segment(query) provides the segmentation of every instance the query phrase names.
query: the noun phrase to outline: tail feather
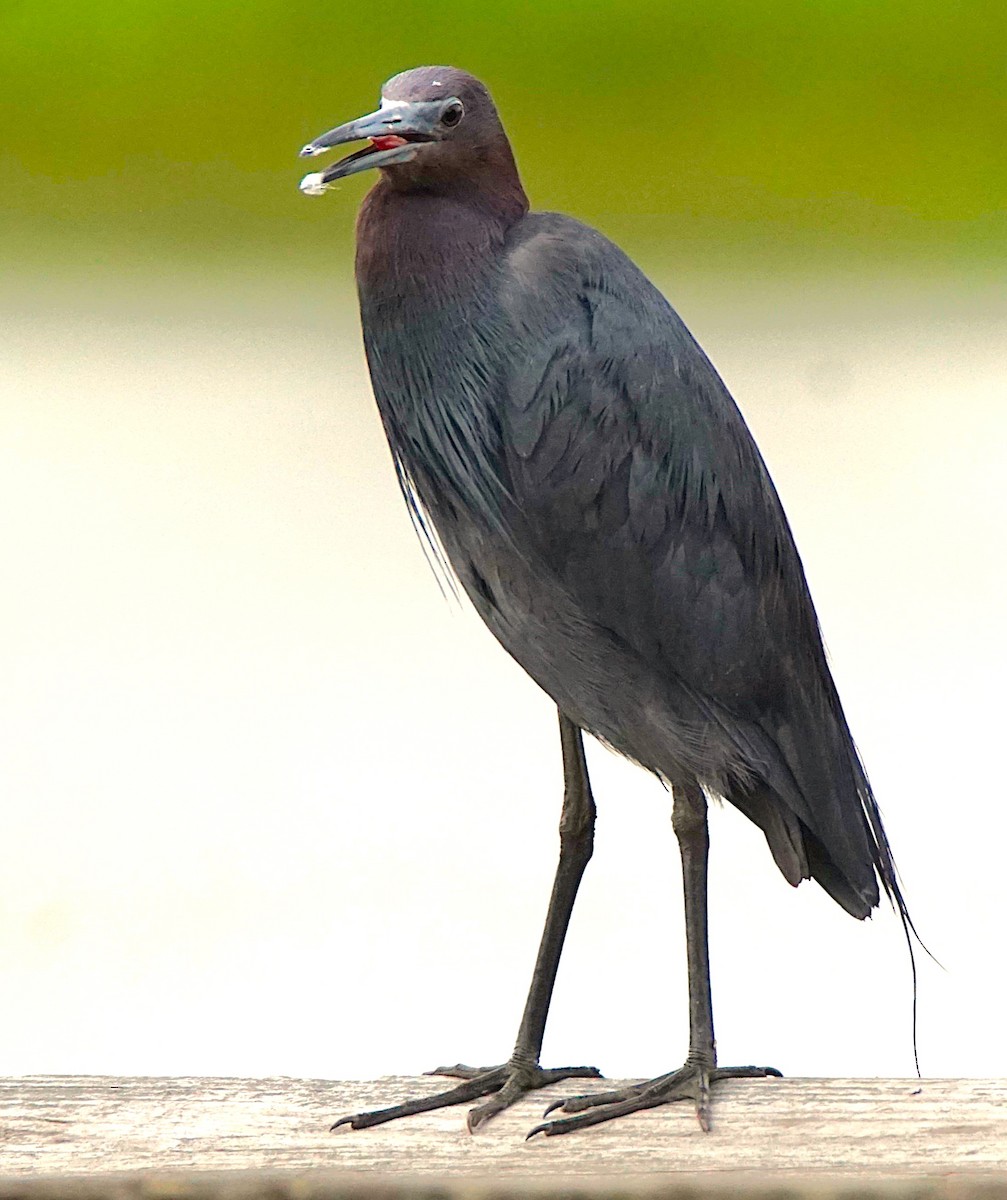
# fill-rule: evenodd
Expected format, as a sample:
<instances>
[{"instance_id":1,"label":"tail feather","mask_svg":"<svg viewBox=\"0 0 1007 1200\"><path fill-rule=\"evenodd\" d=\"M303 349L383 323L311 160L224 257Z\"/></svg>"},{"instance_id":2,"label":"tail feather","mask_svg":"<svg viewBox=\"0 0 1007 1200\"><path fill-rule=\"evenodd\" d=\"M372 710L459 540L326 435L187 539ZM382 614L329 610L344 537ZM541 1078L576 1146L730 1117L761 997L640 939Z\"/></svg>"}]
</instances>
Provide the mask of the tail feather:
<instances>
[{"instance_id":1,"label":"tail feather","mask_svg":"<svg viewBox=\"0 0 1007 1200\"><path fill-rule=\"evenodd\" d=\"M763 830L775 861L786 879L795 887L803 878L813 878L843 908L857 919L865 919L878 904L883 891L900 919L910 958L913 1002L912 1033L914 1059L919 1076L917 1033L917 971L914 942L931 954L919 936L909 912L879 808L834 689L830 687L832 704L828 713L817 712L818 720L798 730L791 721L761 727L778 750L786 769L769 767L767 775L779 777L739 790L726 797ZM822 738L823 726L830 736ZM795 804L794 787L799 793Z\"/></svg>"}]
</instances>

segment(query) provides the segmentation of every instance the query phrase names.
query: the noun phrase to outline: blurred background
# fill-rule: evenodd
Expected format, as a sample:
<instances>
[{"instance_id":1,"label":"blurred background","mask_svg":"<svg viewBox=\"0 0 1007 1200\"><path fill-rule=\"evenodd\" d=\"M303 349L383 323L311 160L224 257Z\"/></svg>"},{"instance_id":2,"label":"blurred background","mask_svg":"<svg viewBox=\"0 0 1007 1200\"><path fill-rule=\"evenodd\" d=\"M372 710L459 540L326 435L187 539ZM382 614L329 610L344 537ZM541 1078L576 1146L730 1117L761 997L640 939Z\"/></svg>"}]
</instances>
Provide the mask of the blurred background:
<instances>
[{"instance_id":1,"label":"blurred background","mask_svg":"<svg viewBox=\"0 0 1007 1200\"><path fill-rule=\"evenodd\" d=\"M324 129L373 108L383 79L413 64L451 62L484 77L497 98L535 207L573 212L618 241L664 289L724 375L763 449L797 533L851 725L872 775L918 928L944 969L919 956L919 1050L924 1075L1003 1075L1007 818L1002 787L1007 426L1004 8L1003 3L717 0L352 5L290 0L106 0L100 7L7 0L2 9L0 372L0 795L0 1072L372 1076L505 1058L514 1039L554 869L562 781L552 707L466 610L443 599L402 509L365 374L352 282L353 217L370 180L353 177L318 200L300 195L298 147ZM855 923L811 884L793 892L777 873L761 835L733 810L713 812L712 959L721 1061L771 1063L790 1075L911 1075L912 984L905 942L890 911ZM680 886L668 797L652 778L592 746L599 839L572 925L545 1044L545 1063L594 1062L611 1076L649 1076L681 1063L688 1034Z\"/></svg>"}]
</instances>

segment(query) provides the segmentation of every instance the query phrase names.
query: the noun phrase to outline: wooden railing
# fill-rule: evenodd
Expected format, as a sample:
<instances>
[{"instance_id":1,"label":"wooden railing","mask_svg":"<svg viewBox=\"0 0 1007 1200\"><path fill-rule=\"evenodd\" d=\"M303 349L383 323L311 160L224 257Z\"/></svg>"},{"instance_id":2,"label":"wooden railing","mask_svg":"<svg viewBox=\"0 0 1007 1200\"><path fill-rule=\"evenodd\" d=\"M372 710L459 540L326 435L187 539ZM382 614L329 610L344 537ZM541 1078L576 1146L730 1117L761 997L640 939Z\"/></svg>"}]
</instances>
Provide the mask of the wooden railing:
<instances>
[{"instance_id":1,"label":"wooden railing","mask_svg":"<svg viewBox=\"0 0 1007 1200\"><path fill-rule=\"evenodd\" d=\"M509 1200L521 1196L635 1200L821 1197L956 1198L1007 1198L1007 1082L994 1080L928 1080L770 1079L723 1082L714 1089L713 1130L704 1135L686 1104L660 1107L565 1137L523 1139L549 1101L570 1090L569 1083L529 1096L474 1135L466 1133L463 1108L440 1110L363 1131L328 1132L333 1118L442 1087L442 1080L391 1078L367 1083L285 1079L28 1077L0 1080L0 1200L267 1200L321 1200L335 1197L359 1200Z\"/></svg>"}]
</instances>

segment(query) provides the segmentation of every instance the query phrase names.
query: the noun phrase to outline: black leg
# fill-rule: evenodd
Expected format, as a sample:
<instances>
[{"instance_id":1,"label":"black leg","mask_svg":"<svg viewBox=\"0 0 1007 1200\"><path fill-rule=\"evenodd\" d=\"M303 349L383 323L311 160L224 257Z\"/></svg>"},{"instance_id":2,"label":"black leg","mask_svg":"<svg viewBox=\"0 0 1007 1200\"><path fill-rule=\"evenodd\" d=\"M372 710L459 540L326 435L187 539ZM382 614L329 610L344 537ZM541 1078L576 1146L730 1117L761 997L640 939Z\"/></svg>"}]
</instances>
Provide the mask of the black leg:
<instances>
[{"instance_id":1,"label":"black leg","mask_svg":"<svg viewBox=\"0 0 1007 1200\"><path fill-rule=\"evenodd\" d=\"M687 950L690 1034L688 1058L681 1069L634 1086L559 1100L546 1110L583 1114L540 1124L528 1133L562 1134L604 1122L626 1114L681 1099L693 1099L701 1128L710 1130L710 1085L720 1079L780 1075L774 1068L747 1067L717 1068L709 964L707 887L709 844L706 798L698 785L674 788L673 826L679 845L682 863Z\"/></svg>"},{"instance_id":2,"label":"black leg","mask_svg":"<svg viewBox=\"0 0 1007 1200\"><path fill-rule=\"evenodd\" d=\"M347 1124L357 1130L401 1117L469 1101L495 1093L491 1100L472 1109L467 1117L470 1131L515 1102L523 1093L569 1078L598 1078L601 1073L594 1067L540 1068L539 1057L559 963L576 895L586 866L592 854L596 810L587 773L581 730L560 712L559 719L564 768L564 796L560 827L560 856L538 954L514 1051L507 1064L493 1068L476 1068L460 1065L439 1068L429 1074L460 1078L465 1081L452 1089L379 1110L342 1117L331 1128Z\"/></svg>"},{"instance_id":3,"label":"black leg","mask_svg":"<svg viewBox=\"0 0 1007 1200\"><path fill-rule=\"evenodd\" d=\"M575 900L586 866L592 855L596 812L587 772L581 730L560 713L559 721L563 756L565 788L560 827L560 856L544 928L525 1008L511 1062L538 1062L560 959Z\"/></svg>"},{"instance_id":4,"label":"black leg","mask_svg":"<svg viewBox=\"0 0 1007 1200\"><path fill-rule=\"evenodd\" d=\"M687 952L690 1034L688 1062L698 1064L709 1069L716 1065L709 958L708 927L708 874L709 840L706 799L701 789L697 786L675 790L672 823L679 845L682 863Z\"/></svg>"}]
</instances>

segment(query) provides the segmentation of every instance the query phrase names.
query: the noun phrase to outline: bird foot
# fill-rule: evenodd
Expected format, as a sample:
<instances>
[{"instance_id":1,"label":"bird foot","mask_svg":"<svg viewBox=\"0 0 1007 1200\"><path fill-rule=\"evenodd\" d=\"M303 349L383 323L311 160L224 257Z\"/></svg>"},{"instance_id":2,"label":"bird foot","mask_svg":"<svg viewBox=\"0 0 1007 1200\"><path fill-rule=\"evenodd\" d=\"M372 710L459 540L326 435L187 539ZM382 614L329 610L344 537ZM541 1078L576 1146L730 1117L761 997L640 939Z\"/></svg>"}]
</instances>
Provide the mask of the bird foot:
<instances>
[{"instance_id":1,"label":"bird foot","mask_svg":"<svg viewBox=\"0 0 1007 1200\"><path fill-rule=\"evenodd\" d=\"M354 1130L366 1128L403 1117L471 1101L486 1096L493 1096L489 1101L471 1108L467 1117L467 1128L472 1132L528 1092L571 1078L601 1078L601 1072L595 1067L572 1067L545 1069L536 1064L512 1061L503 1065L490 1068L475 1068L461 1064L438 1068L425 1074L451 1077L463 1080L458 1086L428 1096L418 1097L387 1108L344 1116L331 1125L331 1131L348 1124Z\"/></svg>"},{"instance_id":2,"label":"bird foot","mask_svg":"<svg viewBox=\"0 0 1007 1200\"><path fill-rule=\"evenodd\" d=\"M693 1100L701 1128L707 1133L710 1128L710 1089L712 1084L727 1078L741 1078L782 1077L781 1072L771 1067L746 1066L719 1068L700 1062L687 1062L682 1068L648 1081L609 1091L574 1096L556 1101L546 1109L544 1115L557 1110L568 1113L581 1114L542 1123L528 1132L527 1139L539 1133L551 1136L567 1133L611 1120L624 1115L679 1100Z\"/></svg>"}]
</instances>

